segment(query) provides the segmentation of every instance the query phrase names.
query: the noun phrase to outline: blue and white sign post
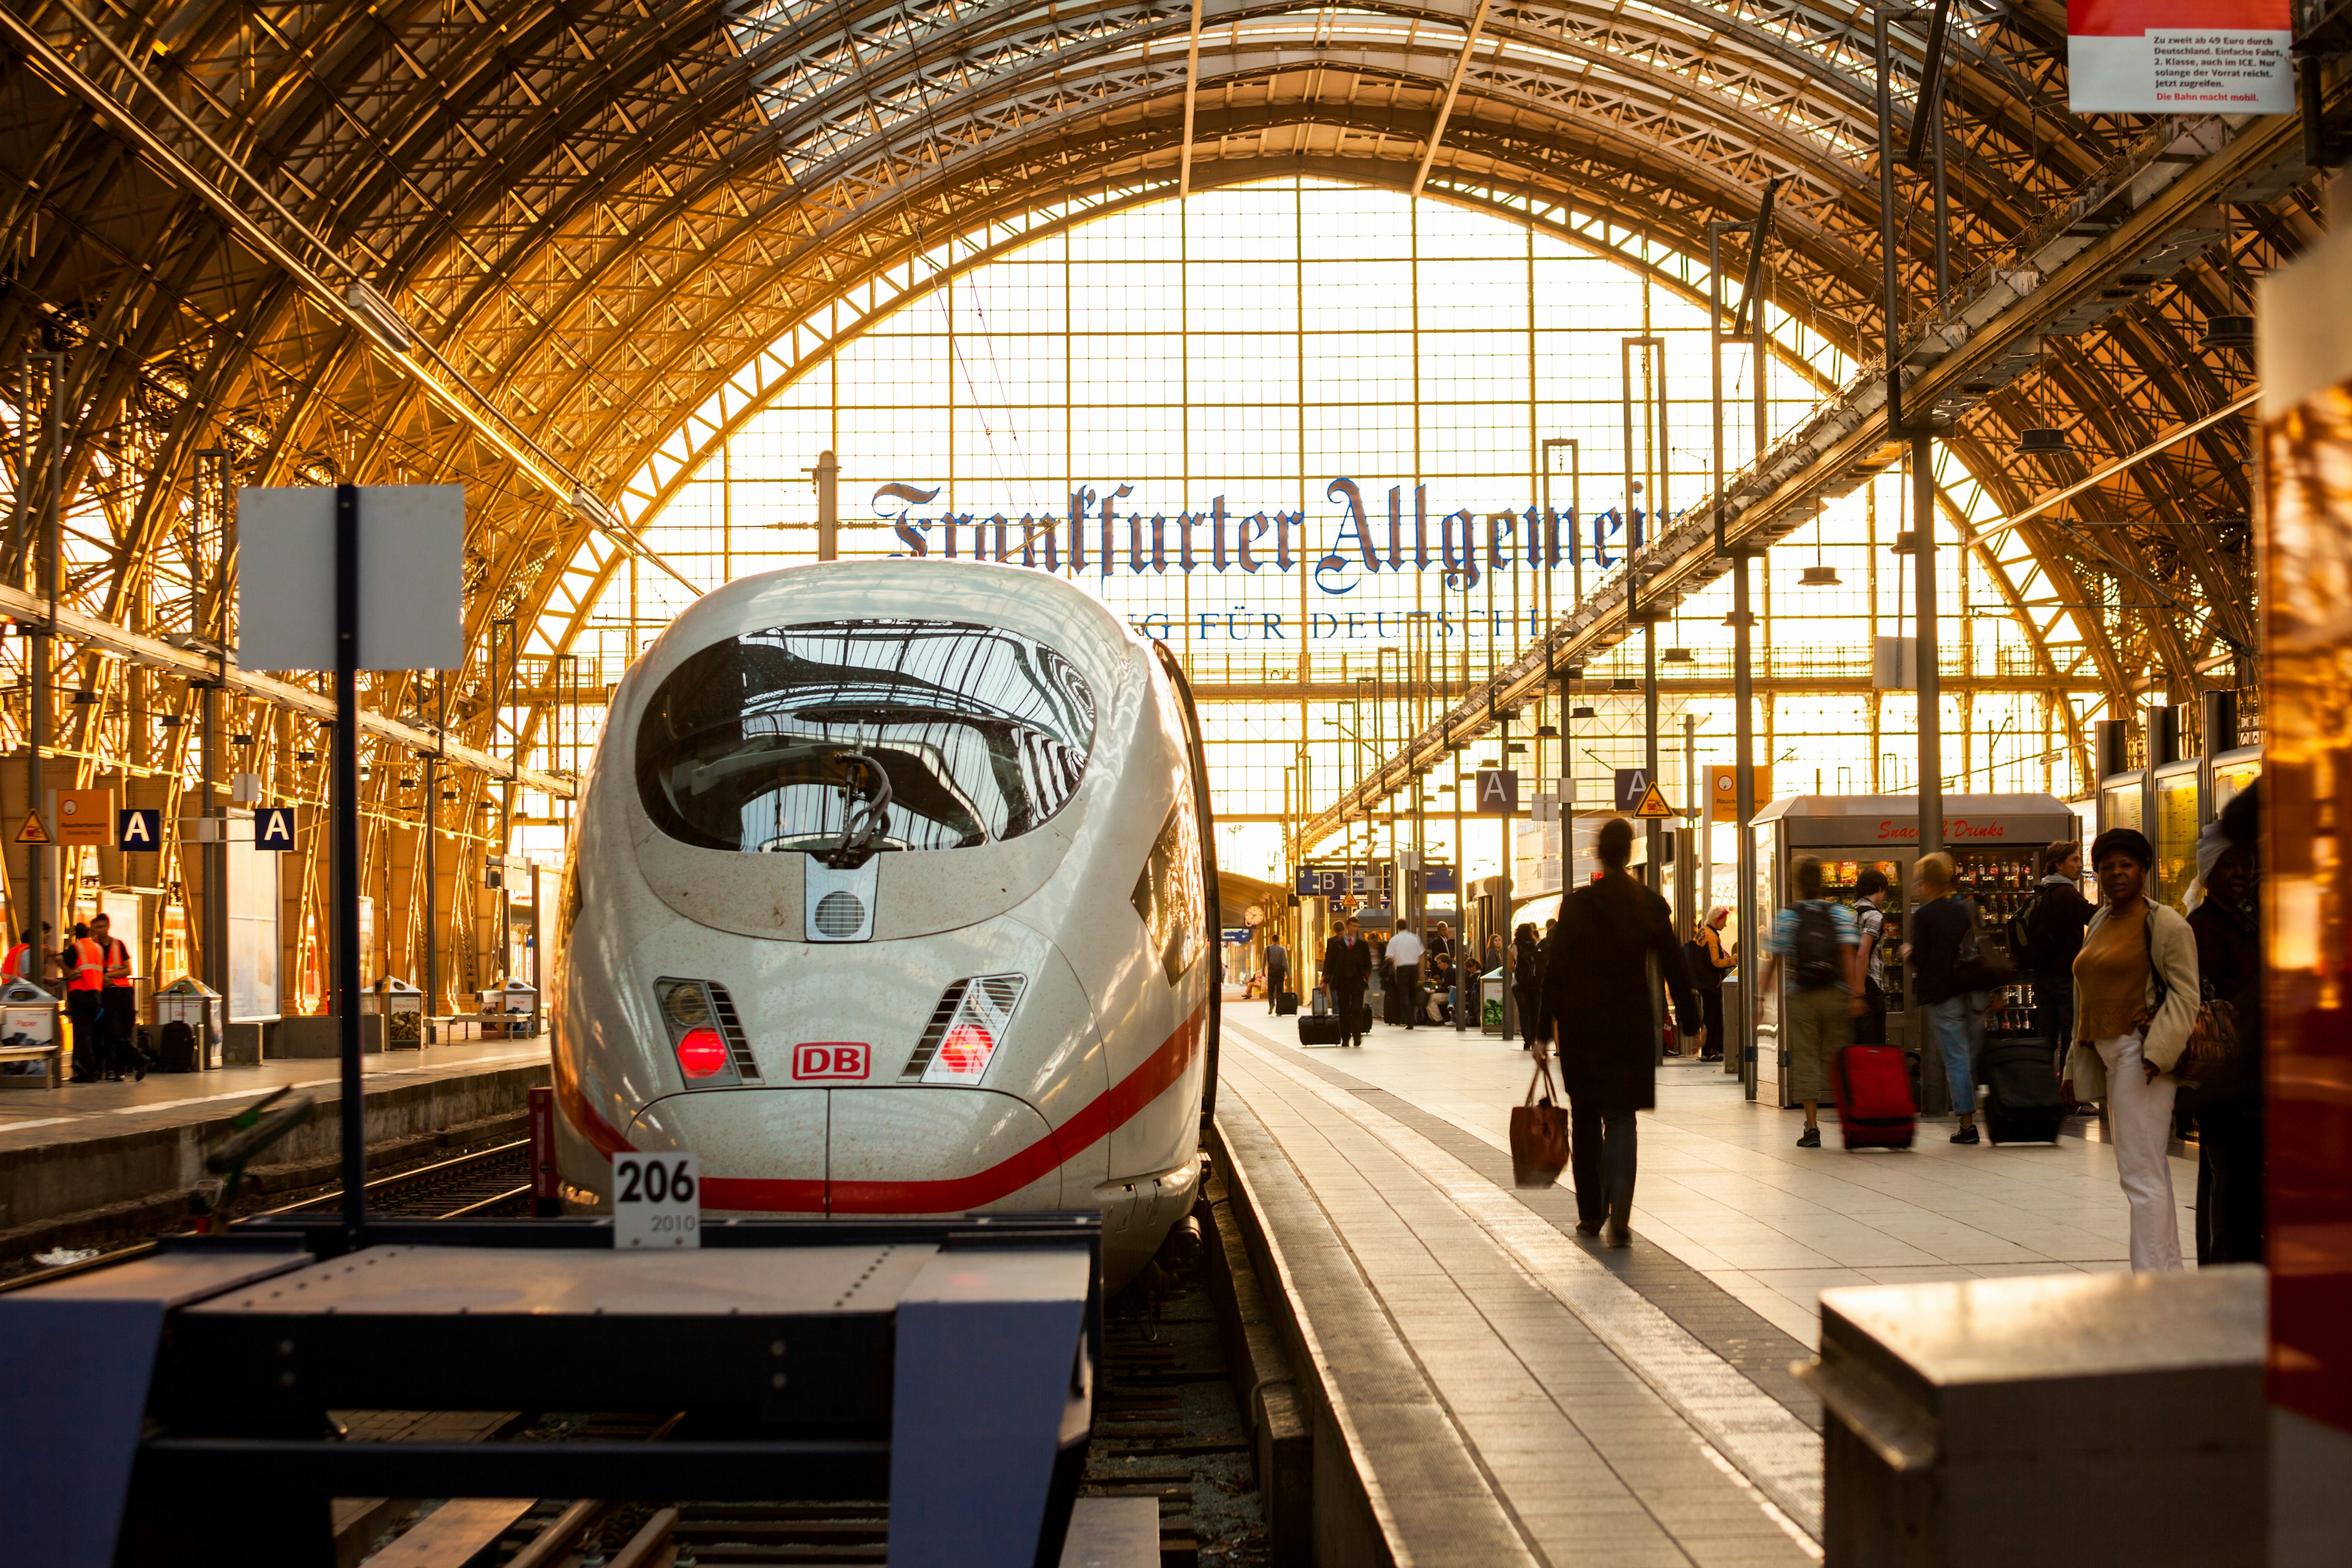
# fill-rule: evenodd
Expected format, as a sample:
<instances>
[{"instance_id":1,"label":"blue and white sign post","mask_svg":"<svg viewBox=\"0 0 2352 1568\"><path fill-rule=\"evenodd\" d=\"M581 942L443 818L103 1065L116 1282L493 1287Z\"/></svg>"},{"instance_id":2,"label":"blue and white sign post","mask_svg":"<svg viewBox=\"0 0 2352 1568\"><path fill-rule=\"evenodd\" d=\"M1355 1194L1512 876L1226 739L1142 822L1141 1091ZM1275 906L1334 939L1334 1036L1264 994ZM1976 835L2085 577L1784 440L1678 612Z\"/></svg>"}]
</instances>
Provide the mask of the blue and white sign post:
<instances>
[{"instance_id":1,"label":"blue and white sign post","mask_svg":"<svg viewBox=\"0 0 2352 1568\"><path fill-rule=\"evenodd\" d=\"M333 670L337 707L331 790L333 832L333 984L341 1070L341 1125L345 1226L352 1246L364 1230L364 1113L360 1053L361 974L357 679L360 669L451 669L462 667L463 487L457 485L366 487L347 484L327 489L247 489L239 490L240 665L247 668ZM256 815L257 847L291 847L292 809L278 807ZM283 813L274 820L284 844L265 843L263 816Z\"/></svg>"}]
</instances>

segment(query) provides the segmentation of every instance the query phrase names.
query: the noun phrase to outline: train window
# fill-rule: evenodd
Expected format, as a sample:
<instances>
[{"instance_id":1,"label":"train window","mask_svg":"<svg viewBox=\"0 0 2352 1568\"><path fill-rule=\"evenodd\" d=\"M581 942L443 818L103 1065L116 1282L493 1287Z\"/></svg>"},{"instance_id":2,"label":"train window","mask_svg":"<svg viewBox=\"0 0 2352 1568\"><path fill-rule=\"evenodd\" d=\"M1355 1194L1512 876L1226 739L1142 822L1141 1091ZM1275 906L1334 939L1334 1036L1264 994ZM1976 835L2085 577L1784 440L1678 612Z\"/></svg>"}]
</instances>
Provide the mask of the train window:
<instances>
[{"instance_id":1,"label":"train window","mask_svg":"<svg viewBox=\"0 0 2352 1568\"><path fill-rule=\"evenodd\" d=\"M830 849L841 837L845 812L876 800L873 766L887 776L888 797L878 847L898 851L964 847L1016 837L1052 818L1073 796L1090 753L1097 711L1089 687L1068 660L1035 639L1001 628L946 621L871 618L778 627L740 635L688 658L655 691L639 728L635 762L641 800L653 820L668 837L702 847L749 852Z\"/></svg>"},{"instance_id":2,"label":"train window","mask_svg":"<svg viewBox=\"0 0 2352 1568\"><path fill-rule=\"evenodd\" d=\"M1151 947L1171 985L1193 966L1205 946L1206 903L1202 867L1203 852L1189 774L1180 784L1178 797L1152 847L1131 893L1131 902L1145 923Z\"/></svg>"}]
</instances>

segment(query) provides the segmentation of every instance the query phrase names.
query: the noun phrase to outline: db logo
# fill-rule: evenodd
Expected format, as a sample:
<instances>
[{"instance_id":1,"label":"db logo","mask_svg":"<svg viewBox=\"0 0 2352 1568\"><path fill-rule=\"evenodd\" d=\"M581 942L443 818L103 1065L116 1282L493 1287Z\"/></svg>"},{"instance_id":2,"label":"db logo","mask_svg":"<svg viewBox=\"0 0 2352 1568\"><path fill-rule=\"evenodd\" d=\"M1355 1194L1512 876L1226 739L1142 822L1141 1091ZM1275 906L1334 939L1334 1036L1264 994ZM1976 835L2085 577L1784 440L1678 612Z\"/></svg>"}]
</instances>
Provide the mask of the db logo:
<instances>
[{"instance_id":1,"label":"db logo","mask_svg":"<svg viewBox=\"0 0 2352 1568\"><path fill-rule=\"evenodd\" d=\"M864 1079L868 1074L870 1047L865 1042L805 1042L795 1045L793 1056L793 1076L796 1080L821 1079Z\"/></svg>"}]
</instances>

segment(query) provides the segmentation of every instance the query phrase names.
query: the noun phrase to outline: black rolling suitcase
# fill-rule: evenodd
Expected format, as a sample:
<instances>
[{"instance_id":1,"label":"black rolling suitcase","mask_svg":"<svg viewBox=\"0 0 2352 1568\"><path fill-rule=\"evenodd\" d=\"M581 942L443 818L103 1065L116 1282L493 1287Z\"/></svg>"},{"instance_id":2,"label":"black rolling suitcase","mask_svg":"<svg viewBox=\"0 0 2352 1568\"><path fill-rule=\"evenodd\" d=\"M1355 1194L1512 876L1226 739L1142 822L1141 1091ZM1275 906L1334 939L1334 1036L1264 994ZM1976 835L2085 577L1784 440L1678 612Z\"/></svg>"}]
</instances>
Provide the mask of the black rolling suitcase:
<instances>
[{"instance_id":1,"label":"black rolling suitcase","mask_svg":"<svg viewBox=\"0 0 2352 1568\"><path fill-rule=\"evenodd\" d=\"M198 1070L200 1064L197 1058L195 1032L186 1022L175 1019L163 1026L160 1041L160 1070L169 1072L193 1072Z\"/></svg>"},{"instance_id":2,"label":"black rolling suitcase","mask_svg":"<svg viewBox=\"0 0 2352 1568\"><path fill-rule=\"evenodd\" d=\"M1295 1016L1298 1010L1298 995L1294 990L1283 990L1277 996L1276 1004L1276 1016Z\"/></svg>"},{"instance_id":3,"label":"black rolling suitcase","mask_svg":"<svg viewBox=\"0 0 2352 1568\"><path fill-rule=\"evenodd\" d=\"M1299 1043L1303 1046L1338 1046L1347 1037L1347 1031L1341 1019L1335 1014L1316 1015L1308 1014L1298 1016L1297 1022Z\"/></svg>"},{"instance_id":4,"label":"black rolling suitcase","mask_svg":"<svg viewBox=\"0 0 2352 1568\"><path fill-rule=\"evenodd\" d=\"M1988 1044L1978 1060L1978 1073L1986 1089L1985 1115L1987 1135L1994 1144L2054 1141L2059 1137L2065 1112L2062 1089L2047 1043L2038 1039L2011 1039Z\"/></svg>"}]
</instances>

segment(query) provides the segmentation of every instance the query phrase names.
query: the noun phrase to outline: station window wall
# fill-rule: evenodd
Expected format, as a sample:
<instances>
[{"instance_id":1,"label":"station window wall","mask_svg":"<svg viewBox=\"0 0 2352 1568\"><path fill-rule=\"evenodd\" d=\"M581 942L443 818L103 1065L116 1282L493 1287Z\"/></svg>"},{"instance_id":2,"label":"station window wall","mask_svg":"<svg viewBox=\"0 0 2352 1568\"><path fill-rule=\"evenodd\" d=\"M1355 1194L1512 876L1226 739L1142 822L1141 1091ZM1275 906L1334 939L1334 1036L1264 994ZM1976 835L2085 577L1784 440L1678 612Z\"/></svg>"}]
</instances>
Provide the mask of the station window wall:
<instances>
[{"instance_id":1,"label":"station window wall","mask_svg":"<svg viewBox=\"0 0 2352 1568\"><path fill-rule=\"evenodd\" d=\"M1222 858L1245 875L1278 871L1282 812L1321 804L1499 663L1622 563L1657 510L1677 514L1709 490L1713 438L1704 266L1617 233L1597 250L1507 216L1364 189L1292 179L1223 190L1089 220L960 272L951 244L936 284L811 366L718 444L639 527L651 545L702 586L813 558L816 455L838 454L844 556L999 554L1055 569L1180 654L1203 695ZM1759 757L1780 763L1777 791L1908 789L1916 755L1910 693L1854 693L1875 637L1907 633L1908 560L1889 553L1904 479L1895 473L1835 503L1775 551L1758 585ZM2066 724L2043 697L1963 684L1944 704L1950 787L2072 789ZM1548 702L1527 713L1509 762L1547 781L1570 773L1581 800L1605 799L1609 770L1642 760L1641 697L1612 683L1641 674L1639 638L1590 666L1582 721ZM1730 761L1728 583L1704 591L1658 631L1667 684L1661 772L1679 790L1686 713L1699 763ZM587 693L608 688L687 601L679 584L634 562L618 572L570 663L544 672ZM1947 675L2038 673L1984 561L1944 549ZM1775 434L1805 416L1852 367L1787 318L1768 315L1784 352L1767 374L1768 421ZM1750 430L1753 364L1738 347L1724 354L1734 461ZM593 704L565 716L540 753L559 769L583 762L598 725ZM1451 776L1431 778L1423 814L1431 855L1453 858ZM1956 468L1938 476L1958 517L1988 510L1973 481ZM1492 831L1466 835L1473 874L1496 868ZM1567 729L1571 754L1530 734L1539 722ZM1465 768L1503 757L1500 737L1461 756ZM1565 524L1548 570L1545 509ZM1799 584L1815 564L1836 568L1836 586ZM1809 697L1795 689L1811 676L1843 689Z\"/></svg>"}]
</instances>

